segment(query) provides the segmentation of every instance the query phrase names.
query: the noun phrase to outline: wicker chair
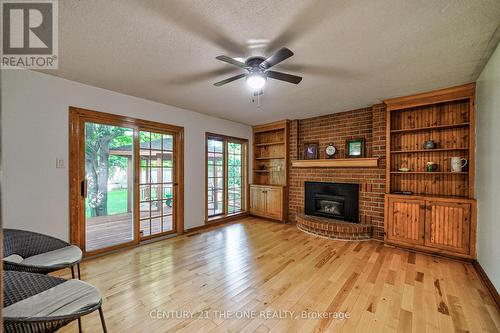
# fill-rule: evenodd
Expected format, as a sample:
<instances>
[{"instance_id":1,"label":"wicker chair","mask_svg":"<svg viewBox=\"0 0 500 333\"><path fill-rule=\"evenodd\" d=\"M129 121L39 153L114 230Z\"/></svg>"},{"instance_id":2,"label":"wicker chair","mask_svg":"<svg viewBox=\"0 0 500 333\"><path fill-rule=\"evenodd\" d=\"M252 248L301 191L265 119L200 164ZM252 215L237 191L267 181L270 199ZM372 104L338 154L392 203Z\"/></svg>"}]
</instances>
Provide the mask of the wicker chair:
<instances>
[{"instance_id":1,"label":"wicker chair","mask_svg":"<svg viewBox=\"0 0 500 333\"><path fill-rule=\"evenodd\" d=\"M102 309L102 301L99 291L94 287L82 281L76 280L69 280L40 274L12 271L4 271L4 308L3 312L4 328L5 333L20 333L24 332L37 333L46 333L53 332L75 320L78 320L79 333L82 331L80 318L96 310L99 311L103 332L107 332Z\"/></svg>"},{"instance_id":2,"label":"wicker chair","mask_svg":"<svg viewBox=\"0 0 500 333\"><path fill-rule=\"evenodd\" d=\"M72 277L75 278L74 266L77 265L78 275L80 279L80 262L82 258L82 251L77 247L59 239L38 233L34 232L14 229L4 229L4 238L3 240L4 254L3 262L4 266L4 270L17 271L46 274L64 268L71 268Z\"/></svg>"}]
</instances>

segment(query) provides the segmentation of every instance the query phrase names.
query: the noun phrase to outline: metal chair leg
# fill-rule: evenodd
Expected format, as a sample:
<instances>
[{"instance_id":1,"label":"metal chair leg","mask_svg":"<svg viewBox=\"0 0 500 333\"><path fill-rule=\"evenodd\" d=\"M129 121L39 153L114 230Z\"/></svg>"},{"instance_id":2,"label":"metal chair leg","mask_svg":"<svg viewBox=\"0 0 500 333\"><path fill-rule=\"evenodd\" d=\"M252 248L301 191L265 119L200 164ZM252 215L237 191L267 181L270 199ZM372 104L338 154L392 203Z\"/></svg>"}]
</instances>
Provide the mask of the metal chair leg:
<instances>
[{"instance_id":1,"label":"metal chair leg","mask_svg":"<svg viewBox=\"0 0 500 333\"><path fill-rule=\"evenodd\" d=\"M79 333L82 333L81 318L76 319L78 320L78 327Z\"/></svg>"},{"instance_id":2,"label":"metal chair leg","mask_svg":"<svg viewBox=\"0 0 500 333\"><path fill-rule=\"evenodd\" d=\"M77 267L78 275L78 279L81 280L80 265L78 262Z\"/></svg>"},{"instance_id":3,"label":"metal chair leg","mask_svg":"<svg viewBox=\"0 0 500 333\"><path fill-rule=\"evenodd\" d=\"M72 279L76 279L75 278L74 266L71 266L71 269Z\"/></svg>"},{"instance_id":4,"label":"metal chair leg","mask_svg":"<svg viewBox=\"0 0 500 333\"><path fill-rule=\"evenodd\" d=\"M104 333L107 333L107 330L104 317L103 313L102 306L99 308L99 312L102 326L103 330Z\"/></svg>"}]
</instances>

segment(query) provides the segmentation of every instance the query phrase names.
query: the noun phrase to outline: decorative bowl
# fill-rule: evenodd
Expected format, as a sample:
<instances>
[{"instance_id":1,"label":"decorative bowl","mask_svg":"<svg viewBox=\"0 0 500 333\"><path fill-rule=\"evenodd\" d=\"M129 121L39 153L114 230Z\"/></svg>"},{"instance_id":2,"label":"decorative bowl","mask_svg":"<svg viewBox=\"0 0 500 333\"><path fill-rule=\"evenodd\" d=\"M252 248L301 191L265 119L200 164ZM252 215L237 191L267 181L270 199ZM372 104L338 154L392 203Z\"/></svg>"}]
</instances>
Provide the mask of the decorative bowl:
<instances>
[{"instance_id":1,"label":"decorative bowl","mask_svg":"<svg viewBox=\"0 0 500 333\"><path fill-rule=\"evenodd\" d=\"M433 140L429 140L424 142L423 147L425 149L434 149L436 148L436 144Z\"/></svg>"}]
</instances>

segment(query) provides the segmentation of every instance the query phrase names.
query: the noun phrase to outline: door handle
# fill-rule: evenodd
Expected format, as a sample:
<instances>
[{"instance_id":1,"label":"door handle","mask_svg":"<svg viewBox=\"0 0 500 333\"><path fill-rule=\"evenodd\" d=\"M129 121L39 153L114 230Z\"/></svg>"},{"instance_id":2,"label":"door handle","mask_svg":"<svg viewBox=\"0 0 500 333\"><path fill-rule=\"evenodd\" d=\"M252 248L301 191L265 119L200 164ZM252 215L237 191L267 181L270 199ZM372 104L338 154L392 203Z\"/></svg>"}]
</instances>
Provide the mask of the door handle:
<instances>
[{"instance_id":1,"label":"door handle","mask_svg":"<svg viewBox=\"0 0 500 333\"><path fill-rule=\"evenodd\" d=\"M83 198L87 198L87 179L85 179L81 181L81 195Z\"/></svg>"}]
</instances>

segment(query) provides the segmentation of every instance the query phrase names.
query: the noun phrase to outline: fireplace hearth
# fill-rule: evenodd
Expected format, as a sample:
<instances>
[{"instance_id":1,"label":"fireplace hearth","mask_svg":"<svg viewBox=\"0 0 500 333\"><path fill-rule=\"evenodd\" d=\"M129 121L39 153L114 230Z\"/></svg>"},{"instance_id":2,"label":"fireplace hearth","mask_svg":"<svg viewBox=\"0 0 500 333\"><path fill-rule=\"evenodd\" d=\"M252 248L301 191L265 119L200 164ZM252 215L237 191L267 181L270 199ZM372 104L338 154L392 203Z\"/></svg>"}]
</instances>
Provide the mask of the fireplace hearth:
<instances>
[{"instance_id":1,"label":"fireplace hearth","mask_svg":"<svg viewBox=\"0 0 500 333\"><path fill-rule=\"evenodd\" d=\"M305 206L304 211L306 215L312 215L319 216L356 223L359 223L359 184L334 183L318 182L305 182Z\"/></svg>"}]
</instances>

